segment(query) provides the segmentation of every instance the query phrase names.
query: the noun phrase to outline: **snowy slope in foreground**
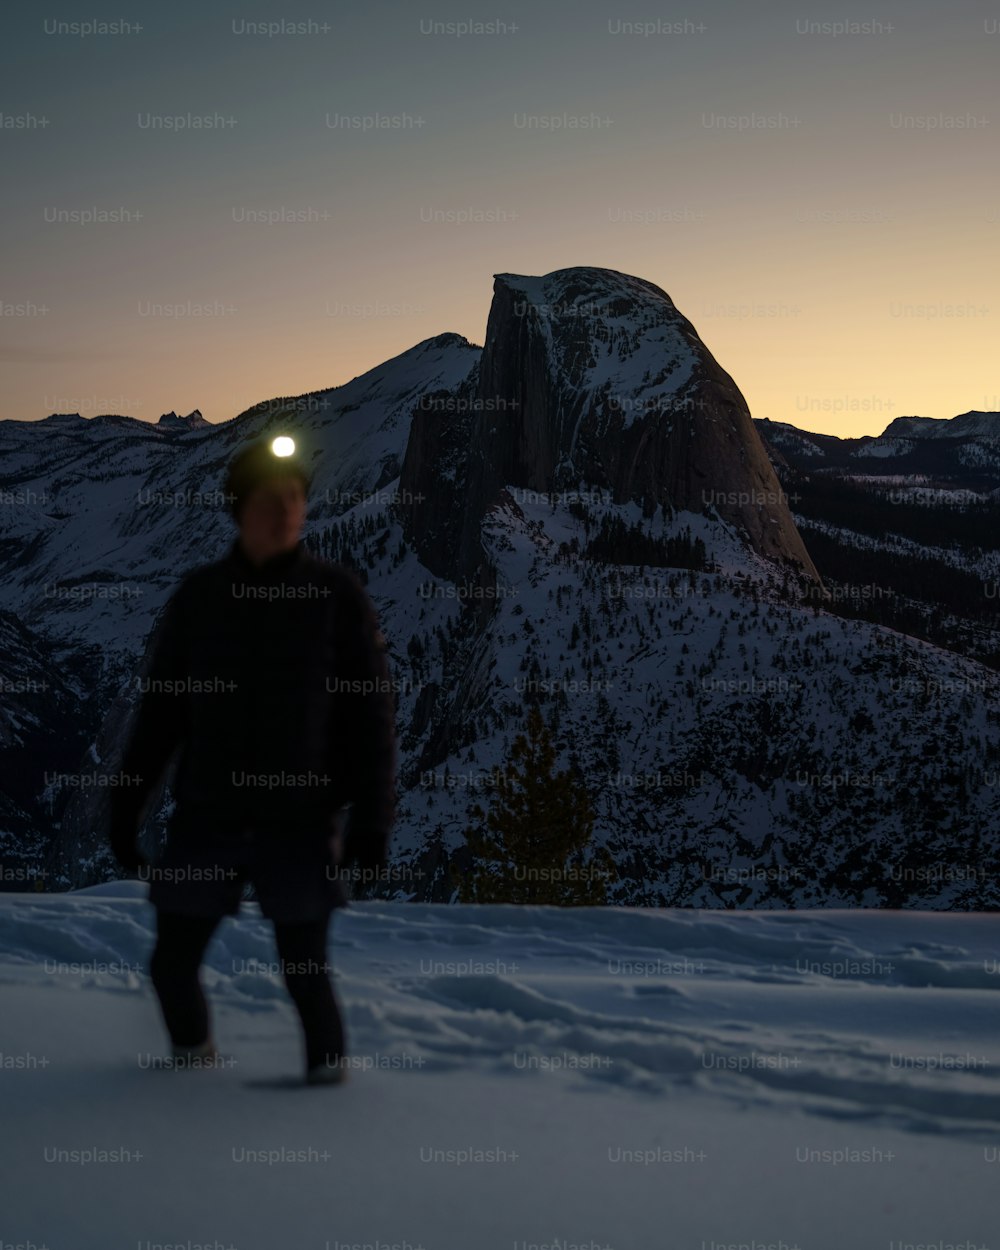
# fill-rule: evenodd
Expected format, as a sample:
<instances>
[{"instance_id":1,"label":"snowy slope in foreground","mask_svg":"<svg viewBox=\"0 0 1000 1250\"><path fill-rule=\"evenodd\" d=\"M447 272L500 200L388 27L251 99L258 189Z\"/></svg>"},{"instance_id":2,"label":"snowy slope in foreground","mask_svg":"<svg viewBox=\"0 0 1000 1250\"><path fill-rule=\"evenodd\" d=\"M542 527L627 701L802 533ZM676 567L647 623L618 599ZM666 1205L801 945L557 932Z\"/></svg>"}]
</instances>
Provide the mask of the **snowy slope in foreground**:
<instances>
[{"instance_id":1,"label":"snowy slope in foreground","mask_svg":"<svg viewBox=\"0 0 1000 1250\"><path fill-rule=\"evenodd\" d=\"M0 894L0 948L4 1206L3 1241L84 1250L145 1243L275 1250L280 1246L340 1250L345 1242L441 1250L602 1247L606 1250L704 1250L731 1242L829 1250L912 1242L987 1244L996 1226L1000 1117L996 915L889 911L702 912L356 903L335 917L330 946L355 1066L343 1088L281 1090L265 1080L299 1070L298 1027L276 973L270 928L251 903L216 932L203 973L227 1066L184 1073L149 1066L164 1047L146 970L154 920L141 882L123 882L60 896ZM87 1149L141 1151L129 1162L46 1162L46 1153ZM271 1161L246 1161L248 1151L272 1152Z\"/></svg>"}]
</instances>

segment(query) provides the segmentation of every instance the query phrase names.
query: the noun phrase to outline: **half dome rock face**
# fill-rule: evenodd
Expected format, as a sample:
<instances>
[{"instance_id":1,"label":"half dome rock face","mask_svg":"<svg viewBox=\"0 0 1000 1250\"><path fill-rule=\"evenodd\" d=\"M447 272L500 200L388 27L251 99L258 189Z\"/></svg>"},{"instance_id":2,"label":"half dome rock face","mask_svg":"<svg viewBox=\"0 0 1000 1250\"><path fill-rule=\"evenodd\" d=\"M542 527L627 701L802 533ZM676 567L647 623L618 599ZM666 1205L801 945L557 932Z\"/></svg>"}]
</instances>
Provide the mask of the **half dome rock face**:
<instances>
[{"instance_id":1,"label":"half dome rock face","mask_svg":"<svg viewBox=\"0 0 1000 1250\"><path fill-rule=\"evenodd\" d=\"M787 560L818 580L742 394L665 292L649 281L607 269L577 266L536 277L497 273L480 371L477 412L470 435L478 464L471 466L476 496L488 504L505 483L550 492L586 485L609 490L615 502L638 501L649 516L660 506L711 513L713 507L761 556Z\"/></svg>"}]
</instances>

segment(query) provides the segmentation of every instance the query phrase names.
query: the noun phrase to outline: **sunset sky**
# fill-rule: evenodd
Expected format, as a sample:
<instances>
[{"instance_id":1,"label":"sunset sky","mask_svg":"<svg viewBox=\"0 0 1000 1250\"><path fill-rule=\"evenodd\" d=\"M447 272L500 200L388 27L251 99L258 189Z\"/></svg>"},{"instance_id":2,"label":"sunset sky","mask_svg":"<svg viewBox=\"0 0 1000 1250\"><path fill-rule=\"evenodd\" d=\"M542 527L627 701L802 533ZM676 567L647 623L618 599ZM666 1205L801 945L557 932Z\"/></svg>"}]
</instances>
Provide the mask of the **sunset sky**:
<instances>
[{"instance_id":1,"label":"sunset sky","mask_svg":"<svg viewBox=\"0 0 1000 1250\"><path fill-rule=\"evenodd\" d=\"M357 9L315 4L179 5L125 4L115 9L15 4L5 22L0 138L4 264L0 273L1 418L38 419L53 411L122 412L151 421L170 409L224 422L258 401L339 384L432 335L454 330L482 344L495 272L540 274L571 265L605 266L661 285L744 393L752 414L844 436L879 433L896 415L947 417L972 409L1000 410L997 342L999 265L1000 3L750 6L568 3L496 5L374 3ZM84 34L59 26L93 19L133 23L131 31ZM502 27L467 33L450 26L472 20ZM821 23L858 23L842 33Z\"/></svg>"}]
</instances>

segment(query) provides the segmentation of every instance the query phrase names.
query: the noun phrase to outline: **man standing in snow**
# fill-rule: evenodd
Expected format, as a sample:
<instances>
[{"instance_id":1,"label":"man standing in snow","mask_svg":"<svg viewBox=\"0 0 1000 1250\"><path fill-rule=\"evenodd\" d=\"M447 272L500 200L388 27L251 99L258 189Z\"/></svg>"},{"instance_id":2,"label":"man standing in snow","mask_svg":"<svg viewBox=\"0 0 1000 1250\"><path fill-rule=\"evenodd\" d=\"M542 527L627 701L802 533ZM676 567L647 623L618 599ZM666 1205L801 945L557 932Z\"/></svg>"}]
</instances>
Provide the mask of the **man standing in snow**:
<instances>
[{"instance_id":1,"label":"man standing in snow","mask_svg":"<svg viewBox=\"0 0 1000 1250\"><path fill-rule=\"evenodd\" d=\"M302 1022L308 1083L336 1083L344 1076L345 1032L325 957L331 911L349 902L341 877L360 870L371 873L385 867L395 810L395 714L383 639L369 595L352 570L311 556L301 539L310 475L287 437L248 445L231 462L225 489L240 533L223 560L197 568L184 578L163 611L135 724L121 763L122 784L113 791L110 843L121 866L150 878L149 900L156 908L158 937L149 968L177 1065L215 1059L217 1053L198 973L206 948L223 916L237 914L245 880L252 880L263 915L272 921L285 983ZM165 852L151 868L135 846L143 808L176 748L181 748Z\"/></svg>"}]
</instances>

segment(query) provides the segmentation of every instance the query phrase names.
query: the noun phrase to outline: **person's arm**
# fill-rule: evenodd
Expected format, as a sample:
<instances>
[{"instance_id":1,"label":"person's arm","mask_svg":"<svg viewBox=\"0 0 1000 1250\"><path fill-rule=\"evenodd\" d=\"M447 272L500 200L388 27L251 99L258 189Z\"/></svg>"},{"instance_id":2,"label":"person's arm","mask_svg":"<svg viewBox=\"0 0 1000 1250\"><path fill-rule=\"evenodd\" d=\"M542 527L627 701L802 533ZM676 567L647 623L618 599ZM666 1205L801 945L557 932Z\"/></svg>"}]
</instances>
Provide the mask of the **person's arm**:
<instances>
[{"instance_id":1,"label":"person's arm","mask_svg":"<svg viewBox=\"0 0 1000 1250\"><path fill-rule=\"evenodd\" d=\"M145 860L136 849L136 839L143 809L185 731L186 694L182 692L187 669L183 638L184 583L165 606L155 628L146 675L147 684L141 695L132 728L122 756L117 786L111 789L110 820L110 845L122 868L134 870Z\"/></svg>"},{"instance_id":2,"label":"person's arm","mask_svg":"<svg viewBox=\"0 0 1000 1250\"><path fill-rule=\"evenodd\" d=\"M386 864L396 805L396 765L395 706L390 680L386 646L371 599L356 573L345 567L336 609L335 678L331 743L335 769L344 778L352 805L344 841L344 865L354 861L364 868L374 868Z\"/></svg>"}]
</instances>

